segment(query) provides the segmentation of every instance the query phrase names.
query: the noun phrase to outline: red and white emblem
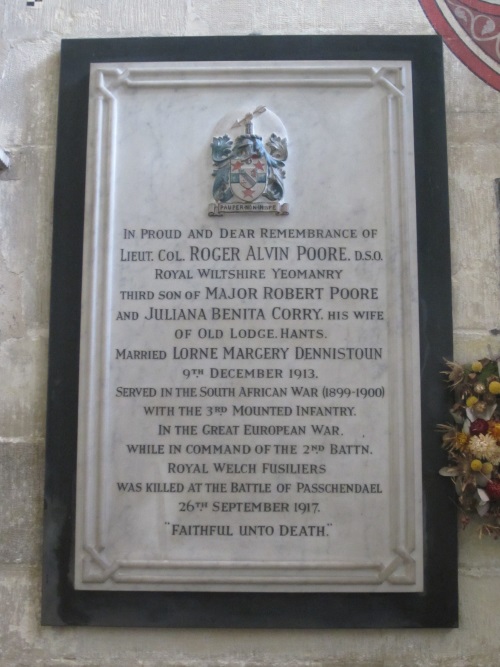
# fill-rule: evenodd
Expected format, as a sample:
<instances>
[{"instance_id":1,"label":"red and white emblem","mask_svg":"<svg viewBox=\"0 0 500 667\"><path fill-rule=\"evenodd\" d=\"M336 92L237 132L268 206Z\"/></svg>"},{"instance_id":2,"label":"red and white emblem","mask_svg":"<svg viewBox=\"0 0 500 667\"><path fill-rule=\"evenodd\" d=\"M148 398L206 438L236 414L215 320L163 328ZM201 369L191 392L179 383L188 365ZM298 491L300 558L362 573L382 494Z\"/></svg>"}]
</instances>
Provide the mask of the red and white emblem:
<instances>
[{"instance_id":1,"label":"red and white emblem","mask_svg":"<svg viewBox=\"0 0 500 667\"><path fill-rule=\"evenodd\" d=\"M500 90L500 5L499 1L473 0L419 0L429 20L451 50L468 68L496 90Z\"/></svg>"},{"instance_id":2,"label":"red and white emblem","mask_svg":"<svg viewBox=\"0 0 500 667\"><path fill-rule=\"evenodd\" d=\"M254 155L246 159L232 159L230 169L230 186L234 195L243 201L252 202L262 195L266 187L267 179L267 162L265 158Z\"/></svg>"}]
</instances>

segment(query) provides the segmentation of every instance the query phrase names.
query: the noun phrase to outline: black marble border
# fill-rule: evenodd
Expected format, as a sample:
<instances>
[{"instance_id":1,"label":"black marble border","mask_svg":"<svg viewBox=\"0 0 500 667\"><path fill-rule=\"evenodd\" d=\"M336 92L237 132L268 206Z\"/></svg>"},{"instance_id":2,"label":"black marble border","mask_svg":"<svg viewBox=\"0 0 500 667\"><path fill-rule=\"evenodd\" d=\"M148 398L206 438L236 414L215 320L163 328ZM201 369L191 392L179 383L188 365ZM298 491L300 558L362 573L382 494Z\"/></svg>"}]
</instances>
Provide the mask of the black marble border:
<instances>
[{"instance_id":1,"label":"black marble border","mask_svg":"<svg viewBox=\"0 0 500 667\"><path fill-rule=\"evenodd\" d=\"M456 627L458 615L456 519L448 483L436 473L445 460L434 426L445 419L449 401L439 375L443 357L452 358L452 337L446 139L441 38L433 36L243 36L229 37L146 38L62 40L54 221L48 395L42 624L55 625L241 628L387 628ZM397 593L217 593L195 592L109 592L75 591L72 585L76 462L79 342L89 68L91 62L242 60L411 60L413 74L420 314L425 545L425 592L417 594Z\"/></svg>"}]
</instances>

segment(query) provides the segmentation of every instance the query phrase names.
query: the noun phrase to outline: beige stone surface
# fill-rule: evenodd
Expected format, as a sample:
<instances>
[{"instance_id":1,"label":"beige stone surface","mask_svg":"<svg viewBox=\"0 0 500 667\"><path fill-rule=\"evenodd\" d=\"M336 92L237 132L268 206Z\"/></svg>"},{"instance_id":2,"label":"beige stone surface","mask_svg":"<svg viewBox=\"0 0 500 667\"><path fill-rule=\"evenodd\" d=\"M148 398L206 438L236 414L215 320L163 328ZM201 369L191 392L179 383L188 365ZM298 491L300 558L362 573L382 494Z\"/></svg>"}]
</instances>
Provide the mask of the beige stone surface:
<instances>
[{"instance_id":1,"label":"beige stone surface","mask_svg":"<svg viewBox=\"0 0 500 667\"><path fill-rule=\"evenodd\" d=\"M499 355L500 339L500 335L491 335L486 332L476 331L466 331L462 330L455 333L454 342L454 358L459 362L465 363L475 359L480 359L486 357L495 358Z\"/></svg>"},{"instance_id":2,"label":"beige stone surface","mask_svg":"<svg viewBox=\"0 0 500 667\"><path fill-rule=\"evenodd\" d=\"M43 477L43 451L41 445L18 442L0 444L0 486L4 500L8 498L8 502L0 502L0 563L20 563L35 564L40 562L41 548L42 499Z\"/></svg>"},{"instance_id":3,"label":"beige stone surface","mask_svg":"<svg viewBox=\"0 0 500 667\"><path fill-rule=\"evenodd\" d=\"M499 320L498 304L500 300L498 273L499 261L498 228L495 194L495 186L500 158L500 144L492 128L489 141L470 141L467 131L464 138L459 131L451 134L449 143L450 175L450 208L452 248L452 274L454 301L454 325L456 329L490 330L498 326ZM483 114L471 113L468 117L468 125L479 127L487 122Z\"/></svg>"},{"instance_id":4,"label":"beige stone surface","mask_svg":"<svg viewBox=\"0 0 500 667\"><path fill-rule=\"evenodd\" d=\"M448 113L468 114L475 111L485 114L494 114L498 113L500 101L497 91L487 85L477 77L460 61L454 56L448 48L444 46L445 84L446 98Z\"/></svg>"},{"instance_id":5,"label":"beige stone surface","mask_svg":"<svg viewBox=\"0 0 500 667\"><path fill-rule=\"evenodd\" d=\"M457 348L463 356L458 357L465 361L472 355L464 341L485 341L485 355L489 347L493 355L500 355L500 340L487 337L490 330L500 328L500 286L499 216L497 208L495 180L499 178L500 140L500 126L498 122L500 107L500 95L476 77L445 48L445 65L450 201L450 225L452 260L453 311Z\"/></svg>"},{"instance_id":6,"label":"beige stone surface","mask_svg":"<svg viewBox=\"0 0 500 667\"><path fill-rule=\"evenodd\" d=\"M9 270L3 258L0 262L0 342L4 341L9 338L18 338L22 336L24 328L23 313L22 305L18 295L22 293L22 277L18 274Z\"/></svg>"},{"instance_id":7,"label":"beige stone surface","mask_svg":"<svg viewBox=\"0 0 500 667\"><path fill-rule=\"evenodd\" d=\"M53 179L55 151L53 147L24 145L10 149L12 165L0 180L0 218L2 222L0 229L0 266L4 266L7 275L18 278L19 289L11 294L15 294L14 303L9 304L16 310L16 320L17 330L12 332L13 336L18 337L20 331L29 336L46 335L48 324L49 306L50 260L52 228ZM4 339L0 323L0 341ZM1 285L0 281L0 298L2 298Z\"/></svg>"},{"instance_id":8,"label":"beige stone surface","mask_svg":"<svg viewBox=\"0 0 500 667\"><path fill-rule=\"evenodd\" d=\"M185 19L189 3L182 0L167 0L163 2L148 0L139 3L129 0L123 2L96 0L43 0L42 4L33 9L27 8L24 2L13 2L6 0L4 14L4 26L9 29L9 39L27 41L33 39L42 39L76 38L151 35L167 35L181 34L185 27Z\"/></svg>"},{"instance_id":9,"label":"beige stone surface","mask_svg":"<svg viewBox=\"0 0 500 667\"><path fill-rule=\"evenodd\" d=\"M313 667L497 667L500 639L498 615L492 614L486 624L483 609L495 609L500 581L500 568L487 568L478 573L461 567L459 581L462 595L461 612L462 624L459 630L378 630L324 631L204 630L74 628L56 628L40 627L38 614L41 571L35 567L13 565L0 567L0 592L2 596L4 613L0 617L0 664L19 667L115 667Z\"/></svg>"},{"instance_id":10,"label":"beige stone surface","mask_svg":"<svg viewBox=\"0 0 500 667\"><path fill-rule=\"evenodd\" d=\"M0 366L3 378L8 378L7 382L0 383L0 448L4 442L18 441L37 442L44 437L45 421L47 349L47 338L46 333L42 336L29 333L23 338L11 338L0 344Z\"/></svg>"},{"instance_id":11,"label":"beige stone surface","mask_svg":"<svg viewBox=\"0 0 500 667\"><path fill-rule=\"evenodd\" d=\"M399 3L400 11L395 12L390 3L377 2L365 3L361 6L348 0L338 0L334 2L315 0L304 2L297 0L270 3L265 0L258 0L250 5L241 0L229 0L219 3L208 3L203 0L194 0L189 3L188 29L195 28L198 34L246 34L255 32L265 34L359 34L432 33L432 29L417 2L405 0Z\"/></svg>"},{"instance_id":12,"label":"beige stone surface","mask_svg":"<svg viewBox=\"0 0 500 667\"><path fill-rule=\"evenodd\" d=\"M41 476L44 427L52 199L60 38L161 35L316 34L433 34L417 0L359 2L316 0L256 0L252 4L241 0L107 0L44 0L31 9L21 0L0 0L0 145L12 155L12 168L0 176L0 378L0 487L2 495L0 518L0 667L404 667L497 667L500 661L500 615L497 611L500 582L500 542L477 539L474 525L460 535L460 630L408 631L236 631L51 628L39 627L40 591ZM490 332L500 329L499 286L499 219L495 198L494 180L500 177L500 97L445 49L445 72L449 149L454 312L455 320L455 357L462 362L488 354L500 355L500 336Z\"/></svg>"},{"instance_id":13,"label":"beige stone surface","mask_svg":"<svg viewBox=\"0 0 500 667\"><path fill-rule=\"evenodd\" d=\"M59 55L59 38L54 35L36 39L14 40L9 30L9 39L4 35L0 42L0 94L2 101L2 112L0 116L0 135L2 144L13 147L54 145L57 102ZM19 95L21 89L27 92ZM17 4L9 2L9 7ZM12 160L14 169L16 161Z\"/></svg>"}]
</instances>

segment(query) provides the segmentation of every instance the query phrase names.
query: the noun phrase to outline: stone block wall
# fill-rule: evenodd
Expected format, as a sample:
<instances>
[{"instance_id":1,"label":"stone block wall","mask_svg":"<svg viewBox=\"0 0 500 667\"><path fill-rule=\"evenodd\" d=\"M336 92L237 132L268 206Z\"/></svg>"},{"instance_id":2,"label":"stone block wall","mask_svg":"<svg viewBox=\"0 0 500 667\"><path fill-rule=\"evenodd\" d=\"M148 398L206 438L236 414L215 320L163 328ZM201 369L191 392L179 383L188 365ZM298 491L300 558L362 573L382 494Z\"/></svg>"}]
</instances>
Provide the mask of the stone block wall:
<instances>
[{"instance_id":1,"label":"stone block wall","mask_svg":"<svg viewBox=\"0 0 500 667\"><path fill-rule=\"evenodd\" d=\"M51 237L60 38L92 37L269 34L429 34L433 31L416 0L274 0L217 0L37 0L32 8L23 0L0 0L0 146L11 155L11 169L0 173L0 581L0 667L403 667L496 667L500 662L500 615L497 607L500 588L500 543L478 539L472 527L460 537L460 630L349 631L179 630L52 628L40 627L41 532ZM500 355L500 337L490 331L500 329L499 248L499 222L495 193L495 179L500 178L500 94L475 77L445 48L447 117L449 146L455 359L464 361L490 353Z\"/></svg>"}]
</instances>

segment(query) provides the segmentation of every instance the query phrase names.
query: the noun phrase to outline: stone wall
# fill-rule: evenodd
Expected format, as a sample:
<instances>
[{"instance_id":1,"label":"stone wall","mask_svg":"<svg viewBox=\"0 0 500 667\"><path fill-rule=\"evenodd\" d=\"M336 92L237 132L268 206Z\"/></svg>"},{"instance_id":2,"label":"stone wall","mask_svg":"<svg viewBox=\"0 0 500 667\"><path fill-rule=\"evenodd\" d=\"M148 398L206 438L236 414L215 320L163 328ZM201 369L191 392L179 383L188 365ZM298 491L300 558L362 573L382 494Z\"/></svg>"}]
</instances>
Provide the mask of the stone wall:
<instances>
[{"instance_id":1,"label":"stone wall","mask_svg":"<svg viewBox=\"0 0 500 667\"><path fill-rule=\"evenodd\" d=\"M40 627L41 539L45 394L47 358L52 201L54 171L60 38L89 37L268 34L429 34L433 32L417 1L289 0L217 0L37 0L32 8L23 0L0 0L0 146L9 152L13 166L0 174L0 467L0 667L161 667L356 667L494 667L500 663L500 615L497 608L500 583L500 545L494 541L478 540L472 527L460 537L460 630L326 631L174 630L52 628ZM478 79L445 49L447 115L449 144L455 339L455 358L465 361L489 353L500 354L500 340L488 331L500 328L498 226L494 182L500 175L500 95Z\"/></svg>"}]
</instances>

